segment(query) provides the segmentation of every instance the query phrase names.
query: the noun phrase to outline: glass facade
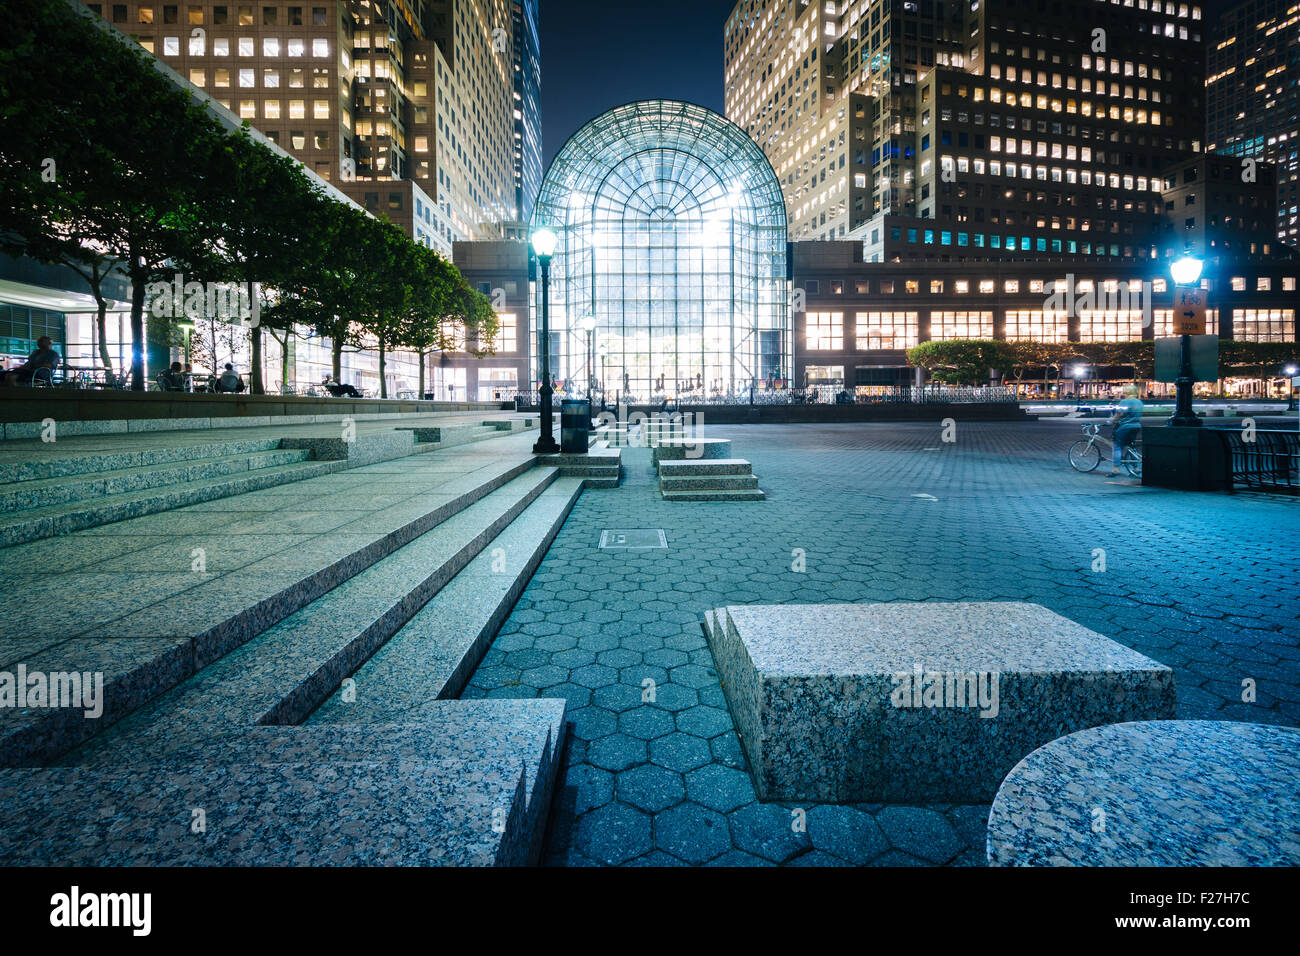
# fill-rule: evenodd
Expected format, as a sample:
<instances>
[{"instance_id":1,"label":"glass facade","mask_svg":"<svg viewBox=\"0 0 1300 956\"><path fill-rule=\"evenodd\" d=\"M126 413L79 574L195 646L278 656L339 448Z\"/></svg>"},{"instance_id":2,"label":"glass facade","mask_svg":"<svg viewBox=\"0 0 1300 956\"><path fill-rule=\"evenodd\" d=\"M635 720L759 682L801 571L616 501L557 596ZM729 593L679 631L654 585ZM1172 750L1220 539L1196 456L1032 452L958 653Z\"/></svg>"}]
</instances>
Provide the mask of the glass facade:
<instances>
[{"instance_id":1,"label":"glass facade","mask_svg":"<svg viewBox=\"0 0 1300 956\"><path fill-rule=\"evenodd\" d=\"M745 132L714 112L685 102L651 100L621 106L587 123L560 151L545 178L531 222L532 229L551 228L560 239L551 266L550 299L552 373L562 391L585 392L589 377L608 397L639 401L735 394L790 378L792 344L786 262L786 216L780 185L767 159ZM581 322L588 314L597 320L590 351ZM534 349L534 381L539 380Z\"/></svg>"}]
</instances>

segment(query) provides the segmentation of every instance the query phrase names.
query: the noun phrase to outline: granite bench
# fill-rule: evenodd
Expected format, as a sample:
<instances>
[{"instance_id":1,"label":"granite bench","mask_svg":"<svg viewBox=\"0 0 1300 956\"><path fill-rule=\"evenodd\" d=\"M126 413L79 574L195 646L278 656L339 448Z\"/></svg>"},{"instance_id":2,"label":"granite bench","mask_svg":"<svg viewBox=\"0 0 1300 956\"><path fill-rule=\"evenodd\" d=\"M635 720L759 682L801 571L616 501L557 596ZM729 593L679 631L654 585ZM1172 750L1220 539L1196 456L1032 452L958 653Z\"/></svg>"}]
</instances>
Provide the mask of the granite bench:
<instances>
[{"instance_id":1,"label":"granite bench","mask_svg":"<svg viewBox=\"0 0 1300 956\"><path fill-rule=\"evenodd\" d=\"M990 865L1175 866L1300 866L1300 728L1219 721L1176 721L1118 723L1080 731L1050 742L1022 759L1003 782L992 805L987 832L987 854Z\"/></svg>"},{"instance_id":2,"label":"granite bench","mask_svg":"<svg viewBox=\"0 0 1300 956\"><path fill-rule=\"evenodd\" d=\"M985 802L991 800L1003 778L1022 757L1049 741L1073 731L1119 721L1174 717L1173 673L1169 668L1037 605L1012 602L948 603L898 603L874 604L732 606L707 612L706 630L725 693L761 800Z\"/></svg>"}]
</instances>

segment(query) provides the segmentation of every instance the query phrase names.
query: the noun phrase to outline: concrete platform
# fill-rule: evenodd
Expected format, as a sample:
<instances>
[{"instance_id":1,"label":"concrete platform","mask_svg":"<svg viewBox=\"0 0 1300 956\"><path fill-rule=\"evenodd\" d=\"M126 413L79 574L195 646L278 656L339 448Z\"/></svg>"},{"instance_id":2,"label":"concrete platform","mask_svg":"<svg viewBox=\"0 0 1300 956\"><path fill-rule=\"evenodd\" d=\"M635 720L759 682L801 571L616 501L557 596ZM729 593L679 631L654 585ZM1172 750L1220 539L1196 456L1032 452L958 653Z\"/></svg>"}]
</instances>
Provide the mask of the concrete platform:
<instances>
[{"instance_id":1,"label":"concrete platform","mask_svg":"<svg viewBox=\"0 0 1300 956\"><path fill-rule=\"evenodd\" d=\"M875 604L731 606L705 614L709 642L760 800L972 802L991 799L1007 772L1026 754L1065 733L1117 721L1173 718L1173 673L1169 668L1039 606L1017 602L901 603Z\"/></svg>"},{"instance_id":2,"label":"concrete platform","mask_svg":"<svg viewBox=\"0 0 1300 956\"><path fill-rule=\"evenodd\" d=\"M730 439L708 438L682 438L661 441L652 449L652 458L653 462L680 460L731 459L731 443Z\"/></svg>"},{"instance_id":3,"label":"concrete platform","mask_svg":"<svg viewBox=\"0 0 1300 956\"><path fill-rule=\"evenodd\" d=\"M987 832L987 855L991 866L1300 866L1300 728L1220 721L1160 721L1115 724L1077 732L1046 744L1020 761L1002 784L991 809Z\"/></svg>"}]
</instances>

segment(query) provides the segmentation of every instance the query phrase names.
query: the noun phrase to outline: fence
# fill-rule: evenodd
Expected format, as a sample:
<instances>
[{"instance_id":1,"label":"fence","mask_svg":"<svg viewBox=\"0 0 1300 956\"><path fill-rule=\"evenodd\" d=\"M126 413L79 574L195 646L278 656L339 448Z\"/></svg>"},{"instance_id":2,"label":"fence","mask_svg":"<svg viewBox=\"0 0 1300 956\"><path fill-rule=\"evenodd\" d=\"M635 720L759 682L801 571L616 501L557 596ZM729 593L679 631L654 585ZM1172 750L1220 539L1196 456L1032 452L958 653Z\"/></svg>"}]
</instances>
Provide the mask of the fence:
<instances>
[{"instance_id":1,"label":"fence","mask_svg":"<svg viewBox=\"0 0 1300 956\"><path fill-rule=\"evenodd\" d=\"M810 386L806 388L758 389L725 395L720 394L684 393L667 402L664 396L656 395L645 398L606 392L605 399L610 405L625 403L635 406L661 407L666 403L669 409L679 406L779 406L829 404L865 405L882 404L1018 404L1015 389L1009 386L949 386L932 384L919 387L911 386L884 387L872 394L857 395L836 386ZM511 401L517 396L522 407L533 409L537 407L538 396L535 391L520 390L509 395ZM602 396L598 391L592 395L593 405L600 407ZM558 391L553 398L557 406L563 396ZM586 397L584 392L573 397Z\"/></svg>"},{"instance_id":2,"label":"fence","mask_svg":"<svg viewBox=\"0 0 1300 956\"><path fill-rule=\"evenodd\" d=\"M1246 441L1244 431L1234 429L1215 429L1224 443L1227 487L1232 492L1239 484L1249 489L1300 495L1300 431L1256 429L1253 434L1254 441Z\"/></svg>"}]
</instances>

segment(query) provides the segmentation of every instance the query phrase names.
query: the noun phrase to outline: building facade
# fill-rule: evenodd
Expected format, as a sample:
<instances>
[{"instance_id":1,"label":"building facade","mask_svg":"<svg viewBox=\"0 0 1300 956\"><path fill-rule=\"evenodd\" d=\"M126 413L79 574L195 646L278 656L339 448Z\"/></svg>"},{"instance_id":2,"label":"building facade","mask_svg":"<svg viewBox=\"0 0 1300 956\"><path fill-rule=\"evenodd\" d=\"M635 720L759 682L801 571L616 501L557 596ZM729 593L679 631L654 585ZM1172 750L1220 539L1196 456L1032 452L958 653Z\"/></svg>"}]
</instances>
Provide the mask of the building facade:
<instances>
[{"instance_id":1,"label":"building facade","mask_svg":"<svg viewBox=\"0 0 1300 956\"><path fill-rule=\"evenodd\" d=\"M1227 154L1271 164L1276 168L1277 198L1276 238L1292 246L1300 245L1300 76L1300 4L1293 0L1246 0L1221 13L1209 37L1207 55L1207 141L1209 148Z\"/></svg>"},{"instance_id":2,"label":"building facade","mask_svg":"<svg viewBox=\"0 0 1300 956\"><path fill-rule=\"evenodd\" d=\"M433 355L428 391L436 400L509 401L518 393L530 391L529 378L530 344L532 340L529 310L531 299L529 248L525 240L499 240L486 242L459 242L454 245L454 263L470 285L491 299L498 321L498 332L491 342L466 341L463 328L456 337L457 348ZM491 351L482 357L472 354L475 349Z\"/></svg>"},{"instance_id":3,"label":"building facade","mask_svg":"<svg viewBox=\"0 0 1300 956\"><path fill-rule=\"evenodd\" d=\"M516 207L516 218L519 223L528 223L542 182L543 160L540 96L541 86L540 45L538 35L538 0L511 0L514 29L514 148Z\"/></svg>"},{"instance_id":4,"label":"building facade","mask_svg":"<svg viewBox=\"0 0 1300 956\"><path fill-rule=\"evenodd\" d=\"M1153 256L1163 224L1159 194L1164 168L1201 152L1204 102L1201 9L1195 5L1154 0L991 0L970 4L939 0L887 0L813 3L808 0L739 0L724 28L726 114L748 131L773 162L785 194L794 239L860 239L868 261L974 261L994 259L1121 259Z\"/></svg>"},{"instance_id":5,"label":"building facade","mask_svg":"<svg viewBox=\"0 0 1300 956\"><path fill-rule=\"evenodd\" d=\"M1173 284L1152 262L1108 263L863 263L860 243L842 241L793 244L793 286L803 293L804 311L794 314L795 387L819 386L861 394L919 381L918 370L907 366L906 350L922 342L961 339L998 339L1015 342L1096 344L1150 340L1172 336ZM1207 333L1252 342L1295 342L1300 259L1222 256L1207 269L1201 284L1208 294Z\"/></svg>"},{"instance_id":6,"label":"building facade","mask_svg":"<svg viewBox=\"0 0 1300 956\"><path fill-rule=\"evenodd\" d=\"M382 194L378 212L388 215L390 196L402 192L404 208L392 210L414 238L450 255L454 240L501 238L505 224L515 218L513 21L506 0L348 0L242 3L172 3L140 0L127 3L93 2L86 5L317 174L365 206L367 194Z\"/></svg>"}]
</instances>

